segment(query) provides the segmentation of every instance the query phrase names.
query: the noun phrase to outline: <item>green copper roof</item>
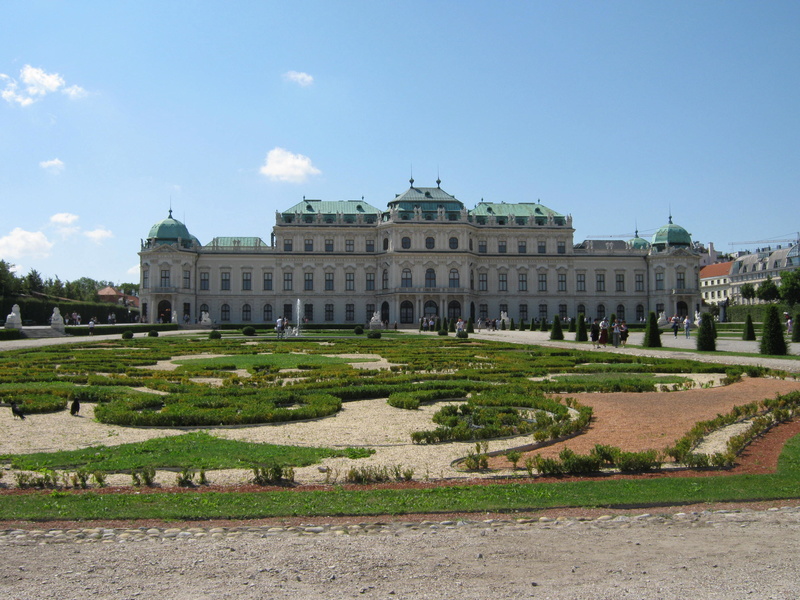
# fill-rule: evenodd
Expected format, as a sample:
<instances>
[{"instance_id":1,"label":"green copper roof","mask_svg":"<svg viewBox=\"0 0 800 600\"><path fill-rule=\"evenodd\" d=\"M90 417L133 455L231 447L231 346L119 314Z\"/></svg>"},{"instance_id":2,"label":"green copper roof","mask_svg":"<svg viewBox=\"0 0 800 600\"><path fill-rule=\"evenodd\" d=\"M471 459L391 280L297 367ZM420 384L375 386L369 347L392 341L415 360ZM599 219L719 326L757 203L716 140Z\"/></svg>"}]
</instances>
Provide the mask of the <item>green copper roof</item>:
<instances>
[{"instance_id":1,"label":"green copper roof","mask_svg":"<svg viewBox=\"0 0 800 600\"><path fill-rule=\"evenodd\" d=\"M337 214L348 215L371 215L375 216L381 213L379 209L361 200L330 201L326 201L315 199L305 199L301 202L296 204L281 213L284 215L293 215L297 214L314 216L319 214L325 216L336 216Z\"/></svg>"},{"instance_id":2,"label":"green copper roof","mask_svg":"<svg viewBox=\"0 0 800 600\"><path fill-rule=\"evenodd\" d=\"M185 225L172 217L172 211L170 208L169 217L153 225L150 230L147 239L157 242L162 242L169 243L176 242L180 239L182 243L185 247L190 247L193 241L199 243L190 233Z\"/></svg>"},{"instance_id":3,"label":"green copper roof","mask_svg":"<svg viewBox=\"0 0 800 600\"><path fill-rule=\"evenodd\" d=\"M207 247L261 247L266 245L260 237L252 237L240 236L238 237L215 237Z\"/></svg>"},{"instance_id":4,"label":"green copper roof","mask_svg":"<svg viewBox=\"0 0 800 600\"><path fill-rule=\"evenodd\" d=\"M682 227L672 223L672 218L670 215L668 224L658 229L652 239L652 245L659 249L663 249L668 246L671 247L690 247L692 244L691 235Z\"/></svg>"},{"instance_id":5,"label":"green copper roof","mask_svg":"<svg viewBox=\"0 0 800 600\"><path fill-rule=\"evenodd\" d=\"M638 230L636 230L634 238L628 240L628 244L634 249L649 249L651 244L646 239L639 237Z\"/></svg>"},{"instance_id":6,"label":"green copper roof","mask_svg":"<svg viewBox=\"0 0 800 600\"><path fill-rule=\"evenodd\" d=\"M551 216L555 224L564 225L566 221L564 216L539 203L507 203L503 202L499 203L481 201L471 213L480 224L490 217L494 217L500 220L514 218L518 224L529 224L546 225Z\"/></svg>"}]
</instances>

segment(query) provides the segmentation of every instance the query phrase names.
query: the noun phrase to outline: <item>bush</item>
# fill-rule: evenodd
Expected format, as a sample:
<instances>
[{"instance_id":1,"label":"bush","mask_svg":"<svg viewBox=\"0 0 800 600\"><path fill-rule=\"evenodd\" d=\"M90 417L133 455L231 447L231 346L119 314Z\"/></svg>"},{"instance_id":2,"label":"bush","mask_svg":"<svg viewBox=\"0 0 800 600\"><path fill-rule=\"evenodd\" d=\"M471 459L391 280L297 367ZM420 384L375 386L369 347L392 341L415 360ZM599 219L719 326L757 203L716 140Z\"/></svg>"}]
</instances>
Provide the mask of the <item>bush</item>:
<instances>
[{"instance_id":1,"label":"bush","mask_svg":"<svg viewBox=\"0 0 800 600\"><path fill-rule=\"evenodd\" d=\"M560 320L560 317L555 317L553 321L553 325L552 329L550 333L550 340L564 340L564 336Z\"/></svg>"},{"instance_id":2,"label":"bush","mask_svg":"<svg viewBox=\"0 0 800 600\"><path fill-rule=\"evenodd\" d=\"M438 335L441 336L447 336L448 334L447 330L445 329L441 329L438 331Z\"/></svg>"},{"instance_id":3,"label":"bush","mask_svg":"<svg viewBox=\"0 0 800 600\"><path fill-rule=\"evenodd\" d=\"M127 330L122 333L121 339L125 340L129 340L133 338L134 336L133 332L131 330Z\"/></svg>"},{"instance_id":4,"label":"bush","mask_svg":"<svg viewBox=\"0 0 800 600\"><path fill-rule=\"evenodd\" d=\"M256 332L255 328L251 326L247 326L242 329L242 334L246 336L255 336Z\"/></svg>"},{"instance_id":5,"label":"bush","mask_svg":"<svg viewBox=\"0 0 800 600\"><path fill-rule=\"evenodd\" d=\"M643 342L643 347L650 348L658 348L662 347L660 336L660 331L658 325L657 318L654 312L650 311Z\"/></svg>"},{"instance_id":6,"label":"bush","mask_svg":"<svg viewBox=\"0 0 800 600\"><path fill-rule=\"evenodd\" d=\"M783 327L780 320L777 306L773 305L767 308L765 321L764 321L762 337L760 345L760 353L766 355L783 355L787 354L787 347L783 332Z\"/></svg>"},{"instance_id":7,"label":"bush","mask_svg":"<svg viewBox=\"0 0 800 600\"><path fill-rule=\"evenodd\" d=\"M709 313L703 313L701 317L701 321L697 338L697 351L716 351L715 333L713 327L713 316Z\"/></svg>"},{"instance_id":8,"label":"bush","mask_svg":"<svg viewBox=\"0 0 800 600\"><path fill-rule=\"evenodd\" d=\"M468 334L467 331L463 330L461 330L456 333L456 338L462 339L466 339L468 338Z\"/></svg>"},{"instance_id":9,"label":"bush","mask_svg":"<svg viewBox=\"0 0 800 600\"><path fill-rule=\"evenodd\" d=\"M212 340L216 340L221 339L222 336L219 330L213 329L209 334L209 339Z\"/></svg>"},{"instance_id":10,"label":"bush","mask_svg":"<svg viewBox=\"0 0 800 600\"><path fill-rule=\"evenodd\" d=\"M578 315L576 335L576 342L583 342L588 341L588 337L584 313Z\"/></svg>"},{"instance_id":11,"label":"bush","mask_svg":"<svg viewBox=\"0 0 800 600\"><path fill-rule=\"evenodd\" d=\"M354 329L354 333L357 335L363 335L364 331L364 329L361 325L357 325Z\"/></svg>"},{"instance_id":12,"label":"bush","mask_svg":"<svg viewBox=\"0 0 800 600\"><path fill-rule=\"evenodd\" d=\"M159 336L159 332L157 330L153 329L152 329L148 331L148 337L157 337Z\"/></svg>"},{"instance_id":13,"label":"bush","mask_svg":"<svg viewBox=\"0 0 800 600\"><path fill-rule=\"evenodd\" d=\"M376 330L370 330L367 334L367 338L370 339L380 339L382 335L380 331Z\"/></svg>"},{"instance_id":14,"label":"bush","mask_svg":"<svg viewBox=\"0 0 800 600\"><path fill-rule=\"evenodd\" d=\"M743 332L742 340L747 341L755 341L756 339L752 318L748 312Z\"/></svg>"}]
</instances>

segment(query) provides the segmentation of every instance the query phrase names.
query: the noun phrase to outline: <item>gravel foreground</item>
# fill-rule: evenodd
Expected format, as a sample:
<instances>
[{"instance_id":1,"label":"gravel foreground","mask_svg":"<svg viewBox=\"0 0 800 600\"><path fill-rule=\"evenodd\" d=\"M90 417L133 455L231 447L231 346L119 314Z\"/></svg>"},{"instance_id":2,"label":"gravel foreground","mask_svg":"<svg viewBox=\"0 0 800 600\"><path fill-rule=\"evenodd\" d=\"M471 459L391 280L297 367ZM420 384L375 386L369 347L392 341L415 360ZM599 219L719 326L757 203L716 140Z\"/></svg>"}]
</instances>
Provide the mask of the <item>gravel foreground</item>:
<instances>
[{"instance_id":1,"label":"gravel foreground","mask_svg":"<svg viewBox=\"0 0 800 600\"><path fill-rule=\"evenodd\" d=\"M8 529L0 531L0 591L6 599L118 598L123 599L238 599L451 598L484 600L488 598L590 599L796 599L800 594L800 506L764 510L742 509L660 514L472 520L218 527L46 529Z\"/></svg>"}]
</instances>

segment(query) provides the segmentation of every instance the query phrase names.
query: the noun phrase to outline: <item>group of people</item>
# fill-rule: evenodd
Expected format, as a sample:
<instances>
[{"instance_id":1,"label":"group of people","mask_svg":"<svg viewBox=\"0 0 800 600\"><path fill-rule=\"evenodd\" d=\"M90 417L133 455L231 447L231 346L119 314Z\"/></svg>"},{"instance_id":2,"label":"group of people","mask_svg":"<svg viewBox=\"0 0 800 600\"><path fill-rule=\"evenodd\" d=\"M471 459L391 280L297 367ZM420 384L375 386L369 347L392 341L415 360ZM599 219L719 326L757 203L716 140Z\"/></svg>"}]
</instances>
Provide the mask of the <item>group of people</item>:
<instances>
[{"instance_id":1,"label":"group of people","mask_svg":"<svg viewBox=\"0 0 800 600\"><path fill-rule=\"evenodd\" d=\"M682 325L684 330L686 338L690 338L691 334L691 328L693 323L689 315L686 315L682 320L676 313L670 320L670 325L673 331L674 337L677 337L679 331Z\"/></svg>"},{"instance_id":2,"label":"group of people","mask_svg":"<svg viewBox=\"0 0 800 600\"><path fill-rule=\"evenodd\" d=\"M595 318L592 322L590 328L590 338L595 349L602 347L605 348L610 341L615 348L620 346L625 347L629 336L629 330L625 321L617 319L610 323L605 317L601 320Z\"/></svg>"}]
</instances>

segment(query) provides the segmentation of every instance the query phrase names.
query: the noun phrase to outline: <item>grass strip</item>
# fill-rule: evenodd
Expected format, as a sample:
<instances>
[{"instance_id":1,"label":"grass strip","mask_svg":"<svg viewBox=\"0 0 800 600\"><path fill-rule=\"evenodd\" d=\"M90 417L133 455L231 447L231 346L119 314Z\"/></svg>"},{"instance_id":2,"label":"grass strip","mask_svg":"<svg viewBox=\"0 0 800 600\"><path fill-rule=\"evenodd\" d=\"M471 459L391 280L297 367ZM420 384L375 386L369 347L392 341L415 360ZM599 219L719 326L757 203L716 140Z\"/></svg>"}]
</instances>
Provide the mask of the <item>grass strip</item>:
<instances>
[{"instance_id":1,"label":"grass strip","mask_svg":"<svg viewBox=\"0 0 800 600\"><path fill-rule=\"evenodd\" d=\"M125 472L146 467L160 468L233 469L276 464L282 466L305 466L314 464L327 457L346 456L350 458L361 458L373 454L375 450L359 448L336 449L252 443L220 438L204 432L194 432L181 435L155 438L141 442L110 446L100 446L67 451L0 456L0 460L10 461L12 468L23 470L38 470L43 469L60 470L83 469L91 471L100 470L106 472Z\"/></svg>"},{"instance_id":2,"label":"grass strip","mask_svg":"<svg viewBox=\"0 0 800 600\"><path fill-rule=\"evenodd\" d=\"M648 507L710 502L754 501L799 498L800 494L800 436L796 436L784 447L776 474L591 481L570 481L543 484L525 483L404 489L382 489L315 491L272 491L260 493L218 492L191 493L95 493L47 492L1 496L0 501L0 520L21 520L32 521L65 520L155 519L170 520L243 519L297 516L356 516L454 512L510 512L563 507Z\"/></svg>"}]
</instances>

